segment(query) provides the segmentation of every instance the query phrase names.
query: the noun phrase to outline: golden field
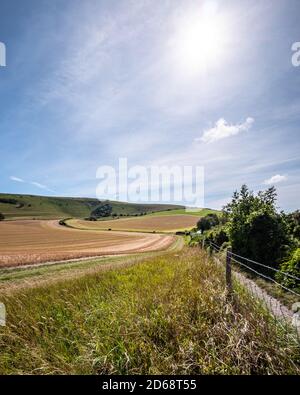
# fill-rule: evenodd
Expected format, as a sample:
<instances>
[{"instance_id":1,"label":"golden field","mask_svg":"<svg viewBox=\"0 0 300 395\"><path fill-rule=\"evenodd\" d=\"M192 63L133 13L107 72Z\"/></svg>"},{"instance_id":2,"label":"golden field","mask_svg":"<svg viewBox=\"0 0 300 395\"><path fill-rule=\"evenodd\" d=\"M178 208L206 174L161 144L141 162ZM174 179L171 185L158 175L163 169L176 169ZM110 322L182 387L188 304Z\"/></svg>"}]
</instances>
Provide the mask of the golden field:
<instances>
[{"instance_id":1,"label":"golden field","mask_svg":"<svg viewBox=\"0 0 300 395\"><path fill-rule=\"evenodd\" d=\"M60 226L56 220L18 220L9 222L8 221L0 222L0 267L12 266L70 259L93 256L120 254L139 252L160 251L168 248L175 240L175 236L156 234L149 234L118 232L95 231L91 230L87 231L83 231Z\"/></svg>"}]
</instances>

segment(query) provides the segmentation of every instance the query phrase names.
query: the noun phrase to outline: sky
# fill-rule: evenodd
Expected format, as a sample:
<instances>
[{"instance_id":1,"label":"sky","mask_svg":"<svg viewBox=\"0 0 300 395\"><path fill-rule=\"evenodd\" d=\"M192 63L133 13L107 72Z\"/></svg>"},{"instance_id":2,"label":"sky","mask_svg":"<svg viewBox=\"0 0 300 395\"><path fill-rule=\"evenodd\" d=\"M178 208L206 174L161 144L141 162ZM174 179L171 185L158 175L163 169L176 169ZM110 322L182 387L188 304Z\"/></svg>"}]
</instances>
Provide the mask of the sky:
<instances>
[{"instance_id":1,"label":"sky","mask_svg":"<svg viewBox=\"0 0 300 395\"><path fill-rule=\"evenodd\" d=\"M200 166L204 168L205 207L220 208L228 202L233 192L245 183L255 192L275 185L278 192L278 207L288 211L299 209L300 183L300 68L292 64L292 44L300 41L300 0L264 0L257 2L250 0L204 1L194 0L26 0L0 0L0 42L6 46L6 67L0 66L0 191L7 193L24 193L55 196L78 196L95 197L99 181L96 177L98 166L118 166L118 158L127 158L128 166Z\"/></svg>"}]
</instances>

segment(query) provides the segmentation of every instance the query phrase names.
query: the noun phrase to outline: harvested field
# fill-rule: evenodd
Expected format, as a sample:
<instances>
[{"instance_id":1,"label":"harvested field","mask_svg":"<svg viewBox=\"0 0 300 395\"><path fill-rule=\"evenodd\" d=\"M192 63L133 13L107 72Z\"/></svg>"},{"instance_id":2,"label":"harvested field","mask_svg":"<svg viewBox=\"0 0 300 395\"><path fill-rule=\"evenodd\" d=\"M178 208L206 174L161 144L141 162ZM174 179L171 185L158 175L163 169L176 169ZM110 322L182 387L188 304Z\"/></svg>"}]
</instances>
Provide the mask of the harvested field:
<instances>
[{"instance_id":1,"label":"harvested field","mask_svg":"<svg viewBox=\"0 0 300 395\"><path fill-rule=\"evenodd\" d=\"M28 264L62 260L92 256L120 254L139 252L159 251L166 249L175 241L175 237L165 235L116 232L82 231L63 227L58 225L57 221L23 220L8 222L0 222L0 267L15 266Z\"/></svg>"},{"instance_id":2,"label":"harvested field","mask_svg":"<svg viewBox=\"0 0 300 395\"><path fill-rule=\"evenodd\" d=\"M119 230L142 231L163 231L161 232L167 231L171 232L173 231L189 229L197 225L199 218L192 215L165 215L163 216L147 216L121 219L97 221L98 222L87 221L76 219L69 220L67 223L74 227L85 229L106 229Z\"/></svg>"}]
</instances>

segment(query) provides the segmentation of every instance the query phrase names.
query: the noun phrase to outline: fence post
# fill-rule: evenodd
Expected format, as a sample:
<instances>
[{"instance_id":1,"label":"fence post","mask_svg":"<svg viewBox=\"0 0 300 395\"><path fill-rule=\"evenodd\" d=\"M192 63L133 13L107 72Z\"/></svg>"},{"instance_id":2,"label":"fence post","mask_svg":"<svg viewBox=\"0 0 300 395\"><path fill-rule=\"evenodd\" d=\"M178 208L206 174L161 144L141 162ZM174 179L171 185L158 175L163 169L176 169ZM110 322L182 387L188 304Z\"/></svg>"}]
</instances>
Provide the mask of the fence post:
<instances>
[{"instance_id":1,"label":"fence post","mask_svg":"<svg viewBox=\"0 0 300 395\"><path fill-rule=\"evenodd\" d=\"M205 245L205 241L206 240L202 239L202 249L204 249Z\"/></svg>"},{"instance_id":2,"label":"fence post","mask_svg":"<svg viewBox=\"0 0 300 395\"><path fill-rule=\"evenodd\" d=\"M226 283L227 297L231 298L233 292L232 283L231 264L231 250L230 246L227 250L226 259Z\"/></svg>"}]
</instances>

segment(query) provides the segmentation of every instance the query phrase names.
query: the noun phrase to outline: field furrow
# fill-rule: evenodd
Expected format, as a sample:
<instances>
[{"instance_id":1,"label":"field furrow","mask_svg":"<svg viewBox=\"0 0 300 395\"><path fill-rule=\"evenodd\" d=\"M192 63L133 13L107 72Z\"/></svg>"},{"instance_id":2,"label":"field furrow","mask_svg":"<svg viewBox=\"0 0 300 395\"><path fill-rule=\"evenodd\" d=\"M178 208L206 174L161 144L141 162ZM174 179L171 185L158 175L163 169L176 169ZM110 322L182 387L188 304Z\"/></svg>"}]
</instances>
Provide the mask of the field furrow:
<instances>
[{"instance_id":1,"label":"field furrow","mask_svg":"<svg viewBox=\"0 0 300 395\"><path fill-rule=\"evenodd\" d=\"M174 242L175 236L156 234L148 234L136 233L95 231L91 230L83 231L63 227L58 225L57 221L27 220L17 220L19 221L3 222L0 223L0 267L15 266L27 264L76 258L113 254L121 254L139 252L159 251L166 249Z\"/></svg>"}]
</instances>

